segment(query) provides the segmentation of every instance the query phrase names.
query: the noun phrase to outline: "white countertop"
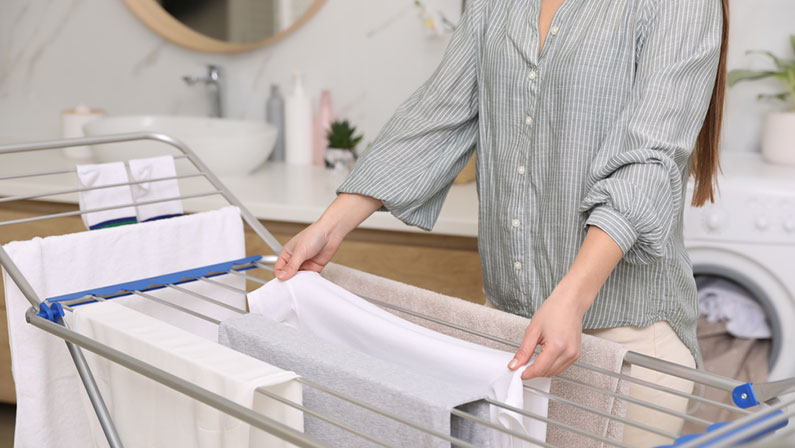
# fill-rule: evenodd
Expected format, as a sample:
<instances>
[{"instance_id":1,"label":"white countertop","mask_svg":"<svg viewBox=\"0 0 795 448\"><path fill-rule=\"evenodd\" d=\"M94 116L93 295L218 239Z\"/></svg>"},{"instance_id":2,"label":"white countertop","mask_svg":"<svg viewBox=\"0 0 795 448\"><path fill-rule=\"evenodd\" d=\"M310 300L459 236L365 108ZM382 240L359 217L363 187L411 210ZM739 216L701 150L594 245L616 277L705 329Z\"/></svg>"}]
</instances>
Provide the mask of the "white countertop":
<instances>
[{"instance_id":1,"label":"white countertop","mask_svg":"<svg viewBox=\"0 0 795 448\"><path fill-rule=\"evenodd\" d=\"M310 223L315 221L335 197L335 188L344 180L345 174L336 173L319 166L293 166L282 163L267 163L248 176L221 177L222 181L239 200L259 219L299 223ZM452 186L432 234L464 236L472 237L477 236L477 195L474 183ZM70 169L74 167L75 162L64 157L61 150L20 153L0 156L0 177L42 171ZM6 180L0 180L0 196L9 196L45 193L77 187L76 175L53 175ZM411 232L425 232L420 229L406 225L387 212L377 212L359 226L363 228ZM216 208L226 203L218 196L185 200L184 209L191 212ZM180 183L181 194L188 195L211 190L207 183L198 179L182 179ZM77 203L77 194L65 194L41 199L56 202ZM179 174L194 172L183 168L189 166L189 162L181 160L177 162Z\"/></svg>"}]
</instances>

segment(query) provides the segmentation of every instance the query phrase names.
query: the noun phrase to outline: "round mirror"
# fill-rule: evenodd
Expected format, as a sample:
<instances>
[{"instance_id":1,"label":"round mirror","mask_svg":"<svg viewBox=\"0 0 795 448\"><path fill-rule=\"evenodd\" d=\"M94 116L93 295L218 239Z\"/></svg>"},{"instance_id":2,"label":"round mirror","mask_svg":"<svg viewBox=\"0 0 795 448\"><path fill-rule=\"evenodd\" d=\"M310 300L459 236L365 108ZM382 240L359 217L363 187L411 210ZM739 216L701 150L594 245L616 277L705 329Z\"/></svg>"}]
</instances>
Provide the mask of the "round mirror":
<instances>
[{"instance_id":1,"label":"round mirror","mask_svg":"<svg viewBox=\"0 0 795 448\"><path fill-rule=\"evenodd\" d=\"M325 0L123 0L129 9L153 31L175 43L194 50L222 53L227 53L247 51L277 40L302 25L321 7Z\"/></svg>"}]
</instances>

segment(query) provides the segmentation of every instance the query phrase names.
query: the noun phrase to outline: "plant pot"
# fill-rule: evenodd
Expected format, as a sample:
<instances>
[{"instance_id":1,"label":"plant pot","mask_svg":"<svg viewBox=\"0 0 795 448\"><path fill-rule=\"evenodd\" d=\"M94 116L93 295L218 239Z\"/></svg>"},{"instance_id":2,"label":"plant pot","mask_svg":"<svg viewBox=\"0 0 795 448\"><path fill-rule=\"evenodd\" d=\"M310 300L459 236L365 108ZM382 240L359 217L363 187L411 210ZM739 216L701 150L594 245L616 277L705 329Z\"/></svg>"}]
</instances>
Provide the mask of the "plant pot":
<instances>
[{"instance_id":1,"label":"plant pot","mask_svg":"<svg viewBox=\"0 0 795 448\"><path fill-rule=\"evenodd\" d=\"M795 165L795 111L776 111L767 114L762 135L761 152L764 159L769 162L774 164Z\"/></svg>"},{"instance_id":2,"label":"plant pot","mask_svg":"<svg viewBox=\"0 0 795 448\"><path fill-rule=\"evenodd\" d=\"M356 160L356 156L353 149L337 148L332 148L330 147L326 149L324 157L326 167L333 170L350 171L353 167Z\"/></svg>"}]
</instances>

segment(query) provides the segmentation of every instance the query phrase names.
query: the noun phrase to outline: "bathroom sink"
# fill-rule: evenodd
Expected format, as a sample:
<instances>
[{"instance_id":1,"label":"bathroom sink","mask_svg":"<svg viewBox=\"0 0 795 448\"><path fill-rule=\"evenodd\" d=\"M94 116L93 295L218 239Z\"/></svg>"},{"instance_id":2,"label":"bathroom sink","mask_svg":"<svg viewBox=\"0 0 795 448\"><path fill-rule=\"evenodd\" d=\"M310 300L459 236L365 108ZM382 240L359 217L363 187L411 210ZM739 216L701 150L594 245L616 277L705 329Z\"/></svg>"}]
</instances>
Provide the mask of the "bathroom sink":
<instances>
[{"instance_id":1,"label":"bathroom sink","mask_svg":"<svg viewBox=\"0 0 795 448\"><path fill-rule=\"evenodd\" d=\"M273 150L277 136L276 128L264 122L201 117L141 115L142 116L120 116L103 118L84 125L84 131L87 136L92 136L145 131L162 133L173 137L188 145L209 167L215 173L221 175L244 175L250 173L265 161ZM149 157L167 154L177 154L160 142L141 141L98 146L93 149L95 161L104 162Z\"/></svg>"}]
</instances>

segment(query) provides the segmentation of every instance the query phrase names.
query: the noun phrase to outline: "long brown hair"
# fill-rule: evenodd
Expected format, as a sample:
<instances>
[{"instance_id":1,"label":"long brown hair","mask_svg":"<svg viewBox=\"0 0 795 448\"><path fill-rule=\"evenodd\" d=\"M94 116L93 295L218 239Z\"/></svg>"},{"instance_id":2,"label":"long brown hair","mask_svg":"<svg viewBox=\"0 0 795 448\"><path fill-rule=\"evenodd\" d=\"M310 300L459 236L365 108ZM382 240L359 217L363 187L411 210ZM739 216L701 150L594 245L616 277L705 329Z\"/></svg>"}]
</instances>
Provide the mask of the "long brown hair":
<instances>
[{"instance_id":1,"label":"long brown hair","mask_svg":"<svg viewBox=\"0 0 795 448\"><path fill-rule=\"evenodd\" d=\"M697 140L691 162L691 172L695 179L695 186L691 205L698 206L704 205L707 201L714 202L714 196L719 168L719 154L720 138L722 125L727 73L726 62L728 45L729 21L729 0L723 0L723 29L718 71L709 107L701 130Z\"/></svg>"}]
</instances>

